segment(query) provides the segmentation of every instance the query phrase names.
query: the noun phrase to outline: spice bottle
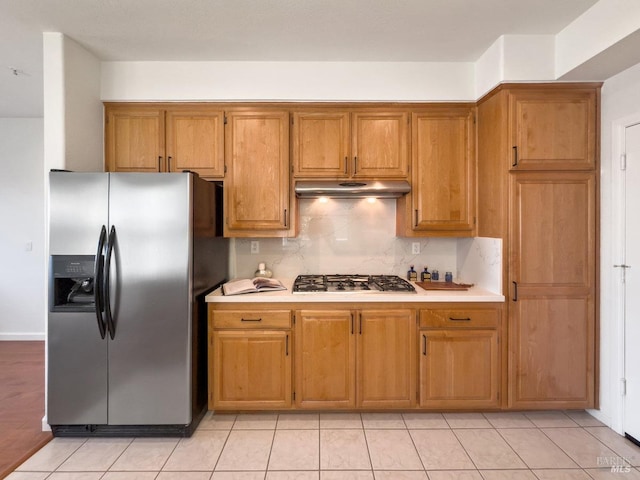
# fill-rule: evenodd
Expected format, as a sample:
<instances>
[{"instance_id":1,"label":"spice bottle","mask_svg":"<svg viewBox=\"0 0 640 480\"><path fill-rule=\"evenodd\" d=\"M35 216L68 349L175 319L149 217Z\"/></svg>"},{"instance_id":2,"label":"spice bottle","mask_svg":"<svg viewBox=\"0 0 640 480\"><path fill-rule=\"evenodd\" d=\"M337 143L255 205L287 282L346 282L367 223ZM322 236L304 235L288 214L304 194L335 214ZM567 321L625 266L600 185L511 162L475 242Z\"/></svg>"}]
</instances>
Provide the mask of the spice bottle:
<instances>
[{"instance_id":1,"label":"spice bottle","mask_svg":"<svg viewBox=\"0 0 640 480\"><path fill-rule=\"evenodd\" d=\"M422 282L431 281L431 274L428 270L427 266L425 266L423 272L421 272L421 280Z\"/></svg>"},{"instance_id":2,"label":"spice bottle","mask_svg":"<svg viewBox=\"0 0 640 480\"><path fill-rule=\"evenodd\" d=\"M414 282L417 281L418 276L416 271L414 269L414 265L410 265L410 268L408 272L407 273L407 279Z\"/></svg>"}]
</instances>

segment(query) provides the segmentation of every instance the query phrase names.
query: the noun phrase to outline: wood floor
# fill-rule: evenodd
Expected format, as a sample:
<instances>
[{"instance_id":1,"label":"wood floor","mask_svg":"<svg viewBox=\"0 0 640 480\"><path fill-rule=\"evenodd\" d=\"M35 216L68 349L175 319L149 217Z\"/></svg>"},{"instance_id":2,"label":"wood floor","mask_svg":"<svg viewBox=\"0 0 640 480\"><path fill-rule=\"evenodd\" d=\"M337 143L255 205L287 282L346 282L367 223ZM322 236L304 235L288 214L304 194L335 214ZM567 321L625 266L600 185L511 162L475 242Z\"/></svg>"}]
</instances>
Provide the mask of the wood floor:
<instances>
[{"instance_id":1,"label":"wood floor","mask_svg":"<svg viewBox=\"0 0 640 480\"><path fill-rule=\"evenodd\" d=\"M5 478L11 471L44 445L52 438L51 433L42 431L42 420L44 413L44 341L0 341L0 479Z\"/></svg>"}]
</instances>

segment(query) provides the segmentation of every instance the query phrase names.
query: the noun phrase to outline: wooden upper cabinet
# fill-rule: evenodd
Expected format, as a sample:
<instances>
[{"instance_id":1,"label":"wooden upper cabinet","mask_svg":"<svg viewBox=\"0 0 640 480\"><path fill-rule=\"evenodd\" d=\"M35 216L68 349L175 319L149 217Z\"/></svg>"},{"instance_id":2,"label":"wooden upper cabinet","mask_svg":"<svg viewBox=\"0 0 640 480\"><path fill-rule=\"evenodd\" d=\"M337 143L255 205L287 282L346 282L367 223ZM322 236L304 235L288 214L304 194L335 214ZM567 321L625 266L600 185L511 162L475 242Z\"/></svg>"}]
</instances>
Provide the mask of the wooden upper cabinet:
<instances>
[{"instance_id":1,"label":"wooden upper cabinet","mask_svg":"<svg viewBox=\"0 0 640 480\"><path fill-rule=\"evenodd\" d=\"M353 112L326 110L315 110L303 112L295 112L293 118L293 174L299 178L321 178L404 179L408 177L409 127L409 116L407 112L398 111L374 112L361 111Z\"/></svg>"},{"instance_id":2,"label":"wooden upper cabinet","mask_svg":"<svg viewBox=\"0 0 640 480\"><path fill-rule=\"evenodd\" d=\"M352 113L352 153L353 157L352 174L353 178L406 178L408 174L409 114L405 112L371 113Z\"/></svg>"},{"instance_id":3,"label":"wooden upper cabinet","mask_svg":"<svg viewBox=\"0 0 640 480\"><path fill-rule=\"evenodd\" d=\"M164 110L156 107L138 107L106 108L105 142L105 170L112 172L156 172L164 170L165 166L164 119Z\"/></svg>"},{"instance_id":4,"label":"wooden upper cabinet","mask_svg":"<svg viewBox=\"0 0 640 480\"><path fill-rule=\"evenodd\" d=\"M415 333L416 332L415 315L411 309L393 310L362 310L358 316L357 353L357 403L359 407L370 408L409 408L415 404L416 388Z\"/></svg>"},{"instance_id":5,"label":"wooden upper cabinet","mask_svg":"<svg viewBox=\"0 0 640 480\"><path fill-rule=\"evenodd\" d=\"M165 104L150 106L135 104L106 104L105 154L105 166L107 171L136 172L180 172L184 170L190 170L205 178L222 178L224 174L224 115L222 111L205 105L177 106L172 107Z\"/></svg>"},{"instance_id":6,"label":"wooden upper cabinet","mask_svg":"<svg viewBox=\"0 0 640 480\"><path fill-rule=\"evenodd\" d=\"M295 377L296 406L302 408L355 408L355 360L356 356L355 323L355 314L349 310L304 310L296 312Z\"/></svg>"},{"instance_id":7,"label":"wooden upper cabinet","mask_svg":"<svg viewBox=\"0 0 640 480\"><path fill-rule=\"evenodd\" d=\"M289 174L289 114L285 111L237 111L228 113L225 140L225 149L228 169L225 182L225 203L226 209L225 236L286 236L291 225Z\"/></svg>"},{"instance_id":8,"label":"wooden upper cabinet","mask_svg":"<svg viewBox=\"0 0 640 480\"><path fill-rule=\"evenodd\" d=\"M348 112L314 112L297 112L293 114L292 142L293 162L293 171L295 177L347 177L350 154L350 117Z\"/></svg>"},{"instance_id":9,"label":"wooden upper cabinet","mask_svg":"<svg viewBox=\"0 0 640 480\"><path fill-rule=\"evenodd\" d=\"M512 148L511 169L524 170L590 170L595 168L596 158L597 98L595 89L555 89L538 90L534 89L527 90L512 90L509 95L509 105L511 121L511 138Z\"/></svg>"},{"instance_id":10,"label":"wooden upper cabinet","mask_svg":"<svg viewBox=\"0 0 640 480\"><path fill-rule=\"evenodd\" d=\"M214 110L205 107L188 110L168 110L166 114L166 139L167 171L178 172L185 170L191 170L206 178L222 178L224 174L224 113L220 110Z\"/></svg>"},{"instance_id":11,"label":"wooden upper cabinet","mask_svg":"<svg viewBox=\"0 0 640 480\"><path fill-rule=\"evenodd\" d=\"M412 192L398 200L397 225L397 234L404 236L472 236L475 229L475 144L474 109L472 106L434 108L412 114Z\"/></svg>"}]
</instances>

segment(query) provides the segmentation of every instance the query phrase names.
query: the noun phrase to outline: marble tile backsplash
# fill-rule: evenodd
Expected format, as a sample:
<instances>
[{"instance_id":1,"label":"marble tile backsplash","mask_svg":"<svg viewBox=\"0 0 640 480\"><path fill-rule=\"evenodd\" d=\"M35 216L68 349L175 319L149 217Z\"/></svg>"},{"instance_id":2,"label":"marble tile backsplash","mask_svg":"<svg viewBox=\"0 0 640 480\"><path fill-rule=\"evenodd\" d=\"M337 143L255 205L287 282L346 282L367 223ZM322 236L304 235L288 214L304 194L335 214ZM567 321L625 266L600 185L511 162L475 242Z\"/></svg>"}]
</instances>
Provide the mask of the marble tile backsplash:
<instances>
[{"instance_id":1,"label":"marble tile backsplash","mask_svg":"<svg viewBox=\"0 0 640 480\"><path fill-rule=\"evenodd\" d=\"M463 281L475 282L485 262L490 266L495 260L493 238L476 246L473 239L437 238L402 238L395 235L396 200L390 199L378 199L372 203L365 199L329 199L324 203L317 199L300 199L299 204L299 235L295 238L264 238L233 239L231 247L231 273L233 277L252 277L259 262L265 262L276 278L295 278L298 274L331 273L393 274L405 277L410 264L419 272L425 266L439 270L443 277L445 271L454 271L454 277L461 276ZM251 254L251 240L259 240L259 254ZM412 245L415 241L420 244L420 254L412 254Z\"/></svg>"}]
</instances>

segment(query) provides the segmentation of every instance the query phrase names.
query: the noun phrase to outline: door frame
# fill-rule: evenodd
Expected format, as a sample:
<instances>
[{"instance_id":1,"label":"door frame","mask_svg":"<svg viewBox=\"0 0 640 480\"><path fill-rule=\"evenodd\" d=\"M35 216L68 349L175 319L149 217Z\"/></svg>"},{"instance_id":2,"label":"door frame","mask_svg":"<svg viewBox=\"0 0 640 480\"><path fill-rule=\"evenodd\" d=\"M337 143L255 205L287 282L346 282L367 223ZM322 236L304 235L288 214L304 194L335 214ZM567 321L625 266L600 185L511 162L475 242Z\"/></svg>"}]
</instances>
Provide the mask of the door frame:
<instances>
[{"instance_id":1,"label":"door frame","mask_svg":"<svg viewBox=\"0 0 640 480\"><path fill-rule=\"evenodd\" d=\"M624 399L622 380L625 376L625 289L621 279L622 272L612 265L622 263L625 256L625 200L626 196L625 181L625 174L621 167L621 157L625 151L625 132L626 128L640 123L640 111L619 119L612 123L611 176L610 175L612 211L611 215L612 235L609 255L611 260L610 264L605 266L601 265L602 286L609 288L611 301L602 313L611 318L611 338L608 347L610 355L609 383L611 390L611 428L620 434L624 432Z\"/></svg>"}]
</instances>

